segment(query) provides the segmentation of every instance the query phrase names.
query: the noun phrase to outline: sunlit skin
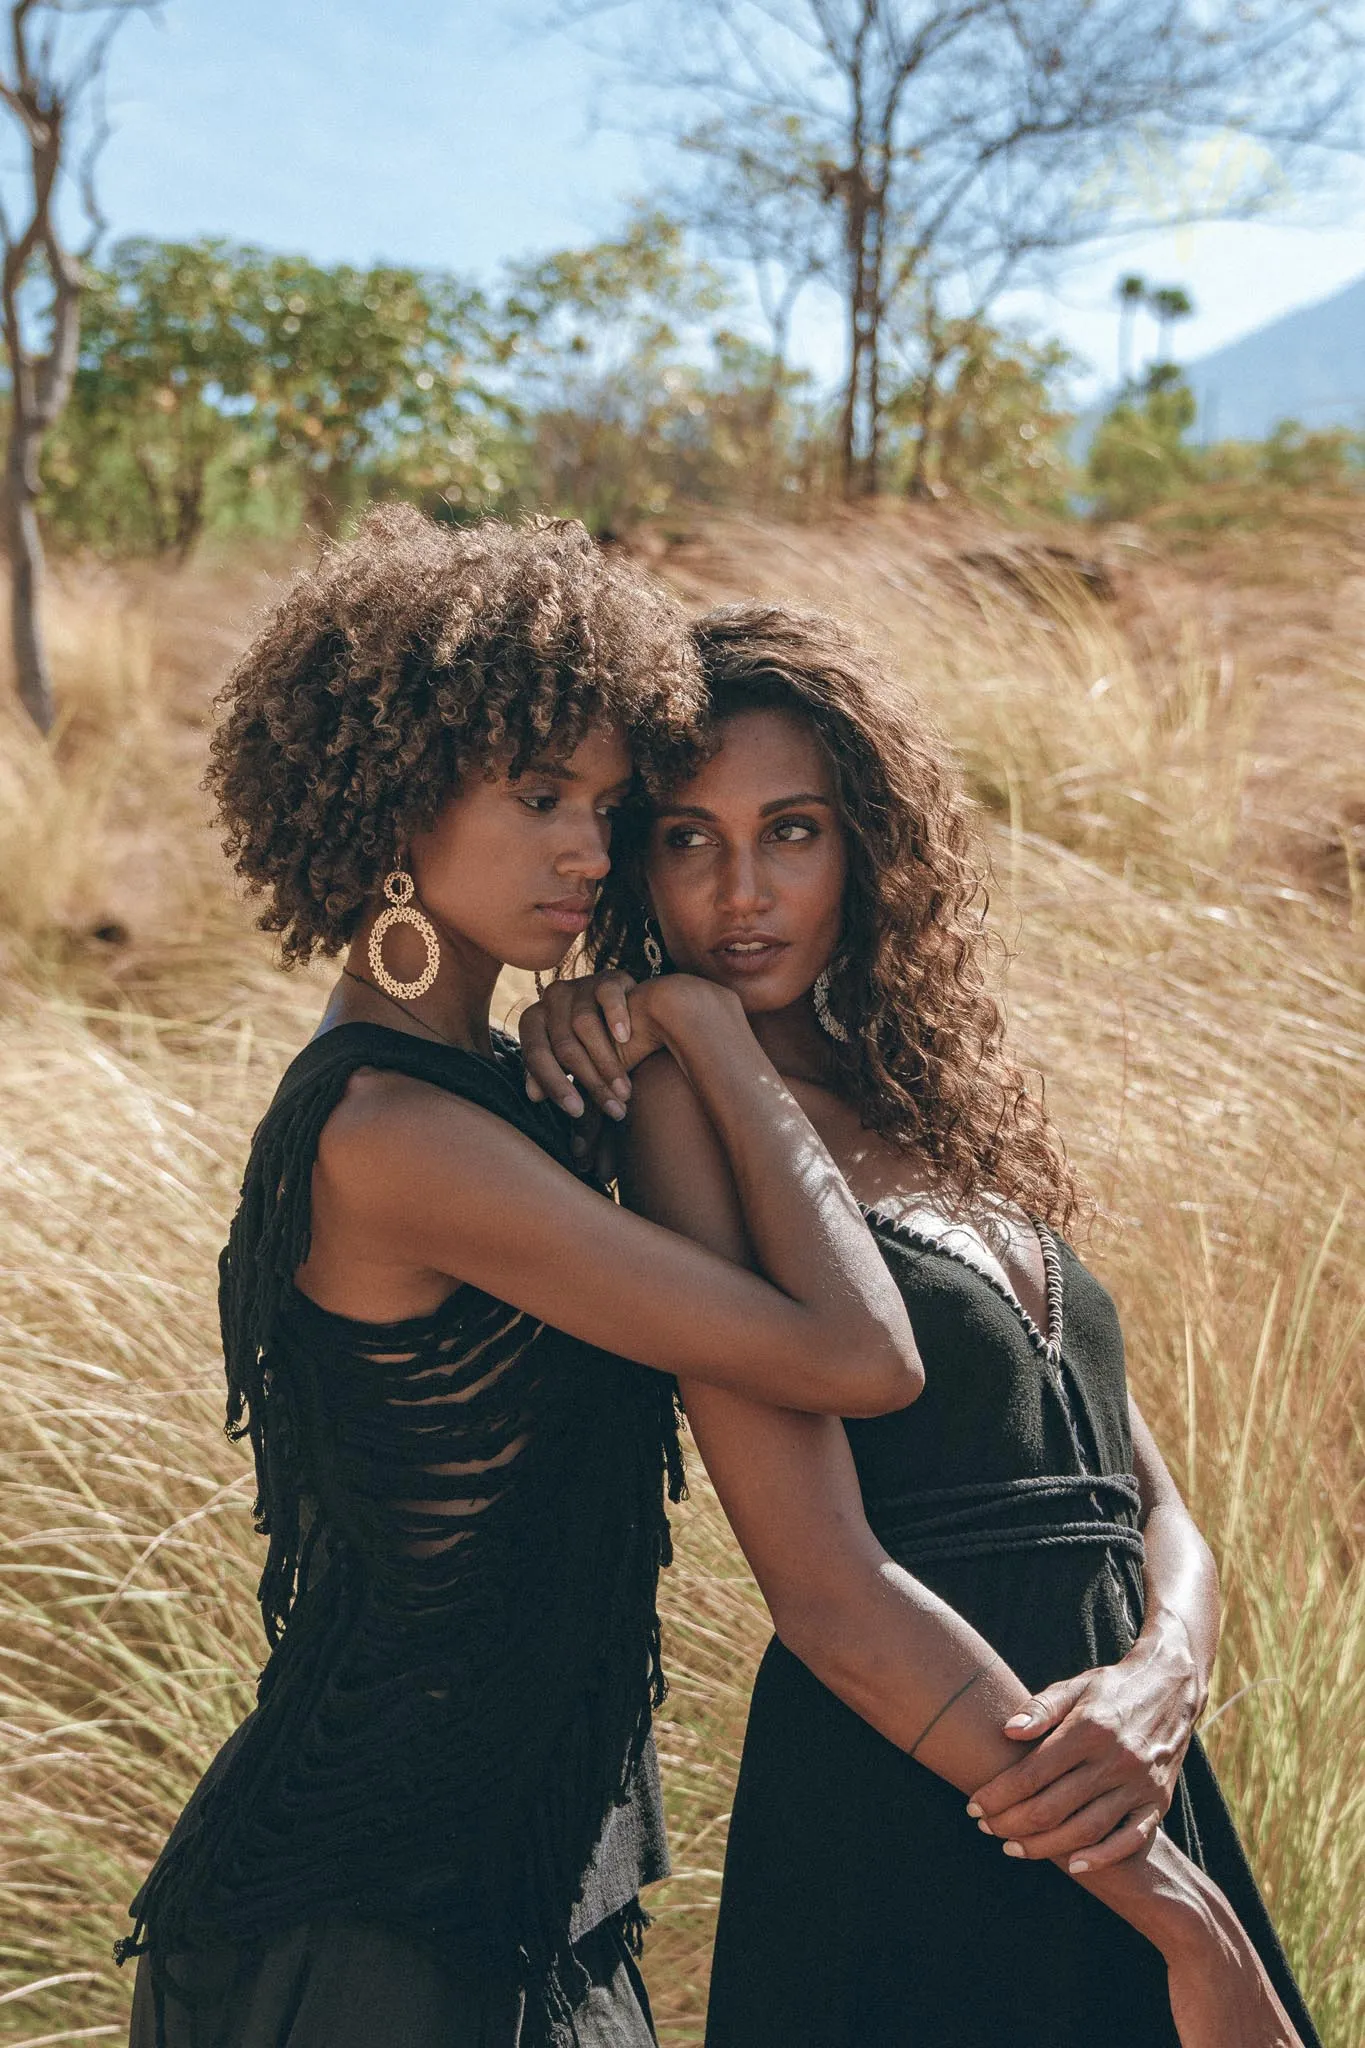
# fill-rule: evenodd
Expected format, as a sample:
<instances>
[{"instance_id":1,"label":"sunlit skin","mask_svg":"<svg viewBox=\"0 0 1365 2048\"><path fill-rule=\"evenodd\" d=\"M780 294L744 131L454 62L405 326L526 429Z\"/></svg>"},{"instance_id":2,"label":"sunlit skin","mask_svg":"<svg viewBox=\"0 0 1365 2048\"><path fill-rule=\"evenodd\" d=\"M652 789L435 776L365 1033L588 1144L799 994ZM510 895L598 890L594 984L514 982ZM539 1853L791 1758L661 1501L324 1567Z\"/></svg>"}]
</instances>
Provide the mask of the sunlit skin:
<instances>
[{"instance_id":1,"label":"sunlit skin","mask_svg":"<svg viewBox=\"0 0 1365 2048\"><path fill-rule=\"evenodd\" d=\"M768 1054L787 1071L818 1081L828 1077L830 1043L818 1026L809 991L836 948L842 923L847 856L832 770L825 751L806 722L780 710L743 711L726 721L721 749L681 791L660 806L652 827L647 860L648 895L673 967L734 989Z\"/></svg>"},{"instance_id":2,"label":"sunlit skin","mask_svg":"<svg viewBox=\"0 0 1365 2048\"><path fill-rule=\"evenodd\" d=\"M632 762L621 732L601 729L589 733L568 758L537 761L514 780L502 769L473 777L445 805L429 830L415 835L405 853L419 906L437 929L442 959L436 984L405 1010L445 1039L483 1051L488 1049L488 1007L502 966L544 971L555 969L589 921L599 885L610 866L611 821L631 782ZM398 926L385 935L384 964L399 980L416 979L426 958L422 941L413 929ZM355 1013L395 1022L391 1005L343 980L326 1021ZM368 940L379 905L358 930L346 960L350 972L369 978Z\"/></svg>"}]
</instances>

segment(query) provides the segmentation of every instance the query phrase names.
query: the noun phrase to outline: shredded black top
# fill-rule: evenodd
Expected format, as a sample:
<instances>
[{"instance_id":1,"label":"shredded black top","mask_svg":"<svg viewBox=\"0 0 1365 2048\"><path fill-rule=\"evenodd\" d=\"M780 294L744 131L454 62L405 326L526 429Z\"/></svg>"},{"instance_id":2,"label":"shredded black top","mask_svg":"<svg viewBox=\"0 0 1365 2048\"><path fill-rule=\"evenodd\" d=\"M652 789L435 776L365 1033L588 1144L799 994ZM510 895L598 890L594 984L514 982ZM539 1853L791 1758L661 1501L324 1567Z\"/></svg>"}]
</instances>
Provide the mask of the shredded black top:
<instances>
[{"instance_id":1,"label":"shredded black top","mask_svg":"<svg viewBox=\"0 0 1365 2048\"><path fill-rule=\"evenodd\" d=\"M316 1038L290 1066L256 1135L219 1277L230 1434L250 1436L257 1476L256 1526L269 1540L259 1599L271 1649L254 1711L218 1760L134 1903L135 1931L117 1952L162 1954L264 1934L328 1909L431 1936L446 1957L517 1970L560 2013L574 1995L573 1914L611 1815L652 1772L649 1717L664 1695L656 1602L657 1572L670 1555L663 1480L676 1500L683 1486L671 1381L595 1349L464 1283L433 1314L381 1326L326 1313L293 1284L309 1247L311 1176L319 1135L357 1067L394 1069L459 1095L510 1122L567 1165L560 1121L525 1098L518 1048L498 1038L491 1059L358 1022Z\"/></svg>"}]
</instances>

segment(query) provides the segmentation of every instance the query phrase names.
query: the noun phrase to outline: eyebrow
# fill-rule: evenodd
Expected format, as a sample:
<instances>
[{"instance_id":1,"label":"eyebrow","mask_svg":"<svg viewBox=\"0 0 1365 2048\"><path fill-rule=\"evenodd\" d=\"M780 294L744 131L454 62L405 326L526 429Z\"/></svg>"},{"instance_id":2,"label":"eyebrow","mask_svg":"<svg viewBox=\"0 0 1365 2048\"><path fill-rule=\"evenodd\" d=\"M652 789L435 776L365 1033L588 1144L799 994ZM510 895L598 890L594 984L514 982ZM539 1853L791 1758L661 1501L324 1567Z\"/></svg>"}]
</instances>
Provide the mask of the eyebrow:
<instances>
[{"instance_id":1,"label":"eyebrow","mask_svg":"<svg viewBox=\"0 0 1365 2048\"><path fill-rule=\"evenodd\" d=\"M832 801L826 796L813 792L798 792L769 802L760 807L759 816L764 817L800 805L819 805L828 809L833 809ZM657 816L693 818L714 823L716 814L702 807L665 802L658 806Z\"/></svg>"},{"instance_id":2,"label":"eyebrow","mask_svg":"<svg viewBox=\"0 0 1365 2048\"><path fill-rule=\"evenodd\" d=\"M537 778L551 780L562 783L582 783L583 777L565 764L547 760L530 762L519 776L507 778L509 788L514 788L524 781ZM635 779L632 771L606 788L601 795L611 797L630 790Z\"/></svg>"}]
</instances>

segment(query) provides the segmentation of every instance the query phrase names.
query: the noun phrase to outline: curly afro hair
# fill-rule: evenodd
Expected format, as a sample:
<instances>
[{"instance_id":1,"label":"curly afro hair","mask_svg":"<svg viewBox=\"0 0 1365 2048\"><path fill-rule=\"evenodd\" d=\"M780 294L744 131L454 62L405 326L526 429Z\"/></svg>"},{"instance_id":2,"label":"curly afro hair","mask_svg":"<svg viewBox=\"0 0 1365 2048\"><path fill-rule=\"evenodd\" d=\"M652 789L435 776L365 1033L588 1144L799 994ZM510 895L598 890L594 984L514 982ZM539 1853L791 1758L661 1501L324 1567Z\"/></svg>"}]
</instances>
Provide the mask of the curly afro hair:
<instances>
[{"instance_id":1,"label":"curly afro hair","mask_svg":"<svg viewBox=\"0 0 1365 2048\"><path fill-rule=\"evenodd\" d=\"M847 1043L829 1043L843 1090L866 1126L931 1163L946 1195L965 1206L987 1189L1066 1229L1088 1204L1045 1108L1004 1048L1004 1018L986 983L986 864L955 758L908 690L835 621L825 615L760 604L719 607L693 623L711 706L708 752L722 741L724 719L742 710L775 708L794 713L813 727L831 759L849 849L843 935L831 968L830 1006L849 1031ZM645 976L643 887L646 817L636 808L599 900L589 940L595 962Z\"/></svg>"},{"instance_id":2,"label":"curly afro hair","mask_svg":"<svg viewBox=\"0 0 1365 2048\"><path fill-rule=\"evenodd\" d=\"M606 722L624 728L645 789L688 772L704 701L697 659L682 611L641 573L603 553L578 522L537 518L517 527L490 520L468 528L441 527L406 505L372 510L354 540L328 549L315 569L299 577L237 665L222 692L206 781L226 830L224 848L252 893L267 898L259 926L280 933L284 965L342 949L414 831L425 830L471 771L521 773L538 757L568 755L591 729Z\"/></svg>"}]
</instances>

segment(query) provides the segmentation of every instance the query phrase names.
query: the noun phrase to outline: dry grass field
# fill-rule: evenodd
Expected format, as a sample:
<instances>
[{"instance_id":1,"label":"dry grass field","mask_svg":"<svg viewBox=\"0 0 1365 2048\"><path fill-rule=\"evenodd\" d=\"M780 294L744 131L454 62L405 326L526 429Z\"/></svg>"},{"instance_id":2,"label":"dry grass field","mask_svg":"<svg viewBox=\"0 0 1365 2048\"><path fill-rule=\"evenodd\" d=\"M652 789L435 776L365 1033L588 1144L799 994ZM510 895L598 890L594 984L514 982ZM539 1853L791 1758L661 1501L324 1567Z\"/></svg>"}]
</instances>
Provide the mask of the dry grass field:
<instances>
[{"instance_id":1,"label":"dry grass field","mask_svg":"<svg viewBox=\"0 0 1365 2048\"><path fill-rule=\"evenodd\" d=\"M1327 2042L1347 2048L1365 2039L1365 1594L1361 1387L1365 1329L1365 521L1355 507L1317 503L1277 531L1202 543L1197 555L1133 529L1095 543L891 508L804 529L722 519L646 543L649 559L693 605L759 592L839 609L880 640L960 747L992 846L1001 970L1017 1046L1034 1065L1100 1204L1088 1251L1122 1307L1137 1394L1220 1559L1227 1616L1207 1735ZM222 1435L212 1276L248 1134L284 1061L309 1028L326 978L281 977L229 888L196 789L211 687L284 568L237 556L168 575L68 570L53 607L65 723L50 749L0 713L0 1870L0 2044L118 2037L129 1991L108 1959L124 1904L207 1757L248 1705L259 1653L245 1461ZM766 1636L762 1612L704 1485L694 1484L667 1593L673 1693L662 1733L677 1873L659 1895L647 1966L668 2048L699 2042L709 1938L749 1676Z\"/></svg>"}]
</instances>

